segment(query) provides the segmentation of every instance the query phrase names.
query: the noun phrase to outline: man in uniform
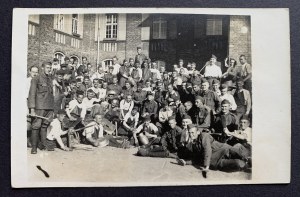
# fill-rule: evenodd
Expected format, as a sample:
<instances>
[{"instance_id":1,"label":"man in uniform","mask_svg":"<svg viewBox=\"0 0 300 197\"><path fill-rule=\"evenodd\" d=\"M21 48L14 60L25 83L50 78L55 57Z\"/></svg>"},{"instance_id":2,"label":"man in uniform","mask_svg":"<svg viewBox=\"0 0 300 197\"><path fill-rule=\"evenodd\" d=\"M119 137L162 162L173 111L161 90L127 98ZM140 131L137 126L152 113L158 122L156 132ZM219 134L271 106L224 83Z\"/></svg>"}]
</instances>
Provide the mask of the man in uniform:
<instances>
[{"instance_id":1,"label":"man in uniform","mask_svg":"<svg viewBox=\"0 0 300 197\"><path fill-rule=\"evenodd\" d=\"M38 115L46 118L47 119L35 118L32 123L32 136L31 134L32 148L31 153L36 155L37 151L37 147L39 138L39 133L41 137L41 149L45 149L46 142L47 128L50 123L50 120L53 119L53 109L54 103L53 88L51 72L52 66L51 62L44 62L42 65L42 73L31 80L31 84L28 99L28 107L32 116Z\"/></svg>"},{"instance_id":2,"label":"man in uniform","mask_svg":"<svg viewBox=\"0 0 300 197\"><path fill-rule=\"evenodd\" d=\"M243 115L248 115L250 114L251 106L251 96L249 91L243 88L244 83L242 79L238 79L240 80L237 80L237 89L234 95L235 102L237 106L236 110L237 118L238 119Z\"/></svg>"},{"instance_id":3,"label":"man in uniform","mask_svg":"<svg viewBox=\"0 0 300 197\"><path fill-rule=\"evenodd\" d=\"M137 55L135 57L135 63L139 63L142 64L146 59L146 57L143 53L142 55L142 51L141 47L137 47Z\"/></svg>"},{"instance_id":4,"label":"man in uniform","mask_svg":"<svg viewBox=\"0 0 300 197\"><path fill-rule=\"evenodd\" d=\"M118 85L118 80L116 76L114 76L112 82L112 84L108 85L108 91L112 90L116 92L117 95L121 95L120 94L122 90L122 87Z\"/></svg>"},{"instance_id":5,"label":"man in uniform","mask_svg":"<svg viewBox=\"0 0 300 197\"><path fill-rule=\"evenodd\" d=\"M230 171L238 171L247 168L246 162L242 160L238 159L230 159L229 150L232 147L227 144L222 143L215 141L213 137L209 134L198 130L196 125L190 124L188 127L189 136L191 141L185 146L189 151L189 159L185 160L179 159L176 161L181 165L185 165L187 164L192 165L199 164L203 166L202 168L204 177L206 177L208 172L210 168L215 170Z\"/></svg>"},{"instance_id":6,"label":"man in uniform","mask_svg":"<svg viewBox=\"0 0 300 197\"><path fill-rule=\"evenodd\" d=\"M158 105L154 99L154 93L150 91L147 94L147 99L144 104L143 106L141 115L144 117L145 115L149 115L150 116L152 121L156 122L158 116L157 111L158 113Z\"/></svg>"},{"instance_id":7,"label":"man in uniform","mask_svg":"<svg viewBox=\"0 0 300 197\"><path fill-rule=\"evenodd\" d=\"M202 131L202 130L207 129L210 127L211 123L211 113L210 109L203 104L204 100L202 97L198 96L197 96L195 100L195 105L197 109L195 115L196 122L198 129Z\"/></svg>"},{"instance_id":8,"label":"man in uniform","mask_svg":"<svg viewBox=\"0 0 300 197\"><path fill-rule=\"evenodd\" d=\"M209 82L207 80L203 80L201 86L202 90L200 94L200 95L204 100L204 105L205 105L210 108L214 115L220 111L220 103L221 101L219 97L216 93L211 90L209 90Z\"/></svg>"},{"instance_id":9,"label":"man in uniform","mask_svg":"<svg viewBox=\"0 0 300 197\"><path fill-rule=\"evenodd\" d=\"M143 103L145 100L147 96L147 92L142 90L143 85L142 83L138 83L137 86L137 91L133 93L133 98L134 104L137 108L138 106L138 112L140 112L142 107Z\"/></svg>"},{"instance_id":10,"label":"man in uniform","mask_svg":"<svg viewBox=\"0 0 300 197\"><path fill-rule=\"evenodd\" d=\"M109 84L107 85L113 84L113 78L116 76L114 75L113 74L114 67L113 66L109 66L109 68L108 73L104 74L104 80Z\"/></svg>"}]
</instances>

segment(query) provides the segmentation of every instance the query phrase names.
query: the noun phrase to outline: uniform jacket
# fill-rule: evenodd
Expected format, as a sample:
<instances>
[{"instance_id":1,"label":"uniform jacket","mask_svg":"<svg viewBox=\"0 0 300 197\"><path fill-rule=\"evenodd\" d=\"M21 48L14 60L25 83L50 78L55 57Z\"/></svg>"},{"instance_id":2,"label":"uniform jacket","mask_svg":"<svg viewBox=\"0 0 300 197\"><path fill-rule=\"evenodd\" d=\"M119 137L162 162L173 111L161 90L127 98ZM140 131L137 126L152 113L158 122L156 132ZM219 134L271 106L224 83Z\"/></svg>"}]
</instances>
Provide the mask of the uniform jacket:
<instances>
[{"instance_id":1,"label":"uniform jacket","mask_svg":"<svg viewBox=\"0 0 300 197\"><path fill-rule=\"evenodd\" d=\"M28 108L38 109L42 109L53 110L54 104L53 88L52 77L51 75L46 76L44 73L42 73L31 80L31 84L28 97Z\"/></svg>"}]
</instances>

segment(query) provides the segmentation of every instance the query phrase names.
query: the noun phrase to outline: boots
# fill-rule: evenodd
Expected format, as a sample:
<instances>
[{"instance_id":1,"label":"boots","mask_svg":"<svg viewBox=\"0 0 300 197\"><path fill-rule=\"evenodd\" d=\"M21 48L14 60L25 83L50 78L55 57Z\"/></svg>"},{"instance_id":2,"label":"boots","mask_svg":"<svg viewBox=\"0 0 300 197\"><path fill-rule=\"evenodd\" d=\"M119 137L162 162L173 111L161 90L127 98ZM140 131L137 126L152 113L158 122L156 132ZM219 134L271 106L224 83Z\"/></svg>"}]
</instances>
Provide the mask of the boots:
<instances>
[{"instance_id":1,"label":"boots","mask_svg":"<svg viewBox=\"0 0 300 197\"><path fill-rule=\"evenodd\" d=\"M35 129L32 130L31 139L31 143L32 147L31 154L37 154L37 147L39 134L39 130Z\"/></svg>"},{"instance_id":2,"label":"boots","mask_svg":"<svg viewBox=\"0 0 300 197\"><path fill-rule=\"evenodd\" d=\"M40 133L41 139L41 150L45 149L46 147L46 143L47 131L47 127L41 127Z\"/></svg>"}]
</instances>

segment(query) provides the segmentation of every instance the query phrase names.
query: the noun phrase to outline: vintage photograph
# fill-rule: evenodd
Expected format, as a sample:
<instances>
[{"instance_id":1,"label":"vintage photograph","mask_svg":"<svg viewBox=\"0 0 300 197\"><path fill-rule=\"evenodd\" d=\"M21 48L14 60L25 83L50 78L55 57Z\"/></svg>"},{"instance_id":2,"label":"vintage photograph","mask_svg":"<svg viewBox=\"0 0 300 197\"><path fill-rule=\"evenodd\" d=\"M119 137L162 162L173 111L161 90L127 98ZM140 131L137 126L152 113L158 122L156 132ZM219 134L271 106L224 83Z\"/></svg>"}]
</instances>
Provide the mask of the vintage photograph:
<instances>
[{"instance_id":1,"label":"vintage photograph","mask_svg":"<svg viewBox=\"0 0 300 197\"><path fill-rule=\"evenodd\" d=\"M197 185L236 184L286 183L290 182L290 125L290 94L289 13L287 9L250 9L134 8L78 8L74 9L14 9L12 44L11 167L12 187L95 187ZM274 78L282 80L274 86Z\"/></svg>"},{"instance_id":2,"label":"vintage photograph","mask_svg":"<svg viewBox=\"0 0 300 197\"><path fill-rule=\"evenodd\" d=\"M246 15L171 14L149 13L135 13L67 14L32 15L28 16L27 87L28 94L27 101L27 152L29 180L35 181L130 182L134 183L149 182L202 182L206 179L217 180L251 180L252 113L251 17Z\"/></svg>"}]
</instances>

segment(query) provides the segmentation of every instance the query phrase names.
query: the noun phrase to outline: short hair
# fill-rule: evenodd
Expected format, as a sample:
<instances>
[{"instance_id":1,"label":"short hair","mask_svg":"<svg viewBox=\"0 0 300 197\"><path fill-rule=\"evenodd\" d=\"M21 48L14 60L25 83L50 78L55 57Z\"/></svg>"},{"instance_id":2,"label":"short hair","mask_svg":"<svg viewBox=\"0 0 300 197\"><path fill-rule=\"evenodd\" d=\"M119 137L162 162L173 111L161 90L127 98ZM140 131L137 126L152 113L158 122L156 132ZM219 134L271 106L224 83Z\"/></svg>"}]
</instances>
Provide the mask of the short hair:
<instances>
[{"instance_id":1,"label":"short hair","mask_svg":"<svg viewBox=\"0 0 300 197\"><path fill-rule=\"evenodd\" d=\"M118 60L117 56L115 56L111 58L114 59L114 57L117 61Z\"/></svg>"},{"instance_id":2,"label":"short hair","mask_svg":"<svg viewBox=\"0 0 300 197\"><path fill-rule=\"evenodd\" d=\"M246 59L247 59L245 55L243 54L239 56L241 57L239 58L244 57Z\"/></svg>"},{"instance_id":3,"label":"short hair","mask_svg":"<svg viewBox=\"0 0 300 197\"><path fill-rule=\"evenodd\" d=\"M83 55L82 60L85 59L87 60L87 57L84 56Z\"/></svg>"},{"instance_id":4,"label":"short hair","mask_svg":"<svg viewBox=\"0 0 300 197\"><path fill-rule=\"evenodd\" d=\"M37 68L39 71L39 67L35 65L34 65L30 67L29 70L30 72L33 68Z\"/></svg>"},{"instance_id":5,"label":"short hair","mask_svg":"<svg viewBox=\"0 0 300 197\"><path fill-rule=\"evenodd\" d=\"M129 63L131 60L135 60L133 58L129 58Z\"/></svg>"},{"instance_id":6,"label":"short hair","mask_svg":"<svg viewBox=\"0 0 300 197\"><path fill-rule=\"evenodd\" d=\"M47 61L42 63L42 67L45 67L47 65L52 65L52 63L48 61L47 63Z\"/></svg>"},{"instance_id":7,"label":"short hair","mask_svg":"<svg viewBox=\"0 0 300 197\"><path fill-rule=\"evenodd\" d=\"M193 105L191 101L187 101L183 104L186 104Z\"/></svg>"},{"instance_id":8,"label":"short hair","mask_svg":"<svg viewBox=\"0 0 300 197\"><path fill-rule=\"evenodd\" d=\"M89 79L91 78L88 76L84 76L83 80L84 78L84 80Z\"/></svg>"},{"instance_id":9,"label":"short hair","mask_svg":"<svg viewBox=\"0 0 300 197\"><path fill-rule=\"evenodd\" d=\"M78 95L84 95L84 91L80 90L77 90L76 93Z\"/></svg>"},{"instance_id":10,"label":"short hair","mask_svg":"<svg viewBox=\"0 0 300 197\"><path fill-rule=\"evenodd\" d=\"M95 93L92 89L88 89L87 92L88 93Z\"/></svg>"},{"instance_id":11,"label":"short hair","mask_svg":"<svg viewBox=\"0 0 300 197\"><path fill-rule=\"evenodd\" d=\"M98 81L99 83L99 79L98 78L94 78L96 79L93 79L93 83L95 83L95 81Z\"/></svg>"}]
</instances>

